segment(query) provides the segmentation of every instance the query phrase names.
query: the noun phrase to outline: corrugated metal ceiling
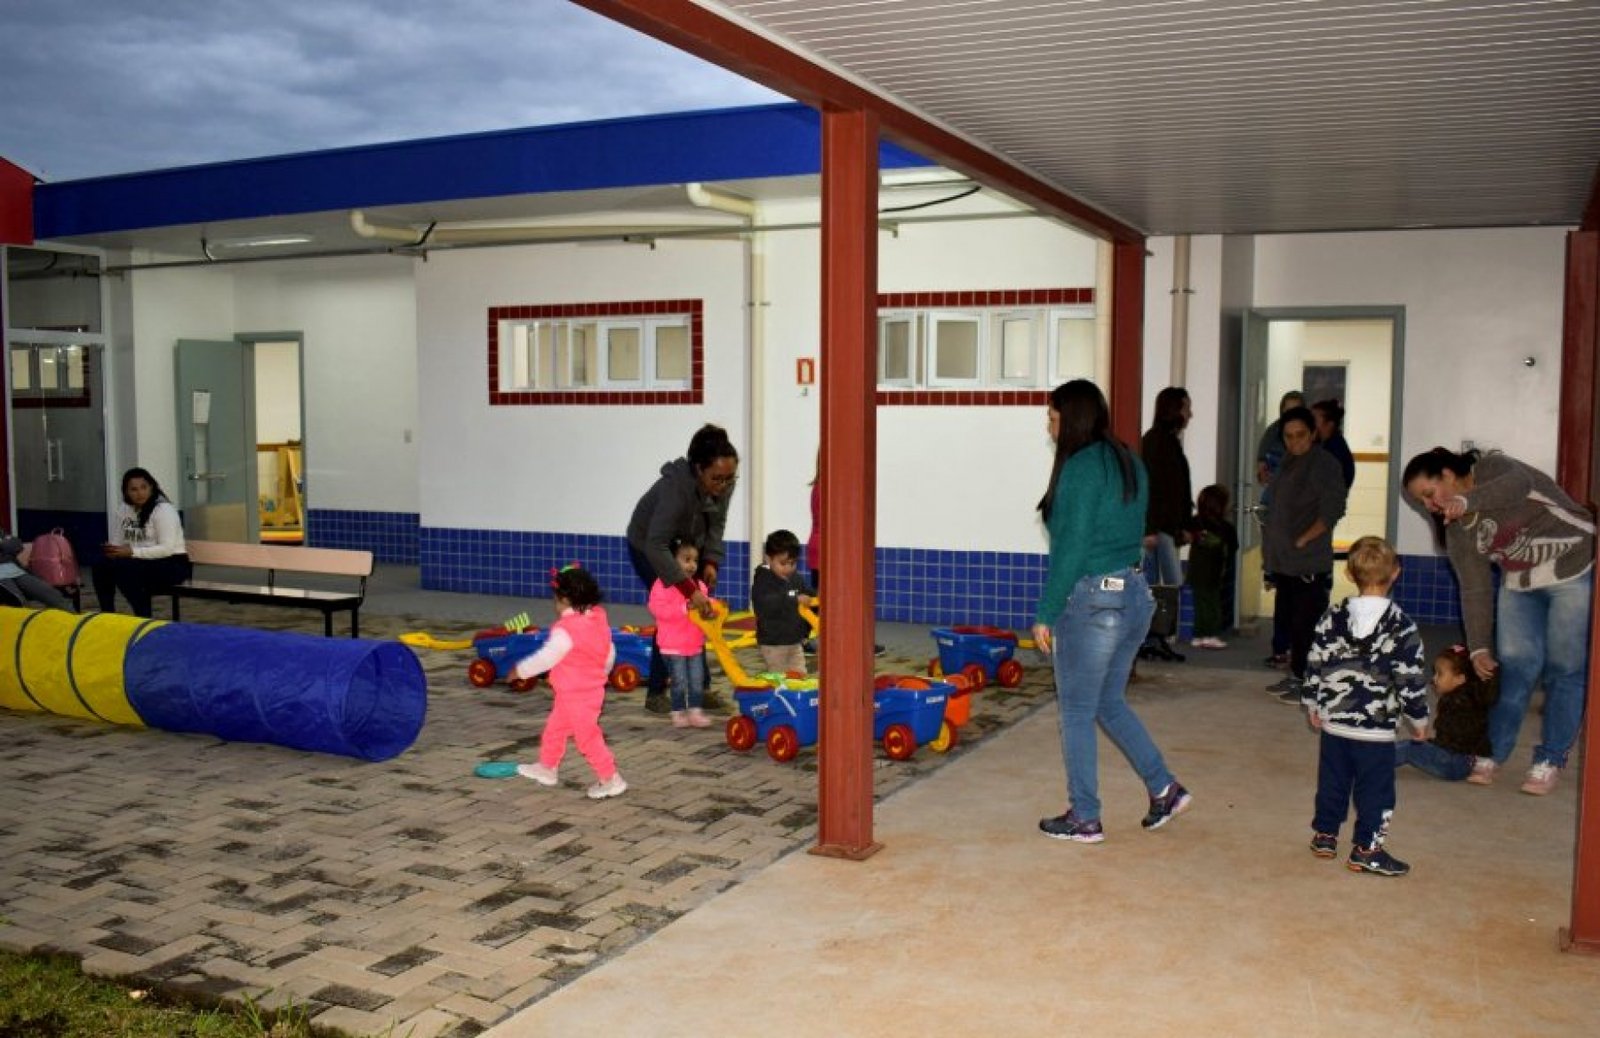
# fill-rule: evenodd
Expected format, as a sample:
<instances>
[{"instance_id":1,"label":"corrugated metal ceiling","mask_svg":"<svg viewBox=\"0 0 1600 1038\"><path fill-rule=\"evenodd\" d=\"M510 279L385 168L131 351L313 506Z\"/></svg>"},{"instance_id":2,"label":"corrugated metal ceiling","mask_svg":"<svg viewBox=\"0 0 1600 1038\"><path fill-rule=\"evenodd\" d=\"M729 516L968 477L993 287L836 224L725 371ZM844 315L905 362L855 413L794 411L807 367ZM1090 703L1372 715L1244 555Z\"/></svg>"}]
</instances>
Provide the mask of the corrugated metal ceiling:
<instances>
[{"instance_id":1,"label":"corrugated metal ceiling","mask_svg":"<svg viewBox=\"0 0 1600 1038\"><path fill-rule=\"evenodd\" d=\"M1600 0L824 0L734 0L707 4L1026 168L1089 203L1149 233L1242 233L1578 223L1600 164Z\"/></svg>"}]
</instances>

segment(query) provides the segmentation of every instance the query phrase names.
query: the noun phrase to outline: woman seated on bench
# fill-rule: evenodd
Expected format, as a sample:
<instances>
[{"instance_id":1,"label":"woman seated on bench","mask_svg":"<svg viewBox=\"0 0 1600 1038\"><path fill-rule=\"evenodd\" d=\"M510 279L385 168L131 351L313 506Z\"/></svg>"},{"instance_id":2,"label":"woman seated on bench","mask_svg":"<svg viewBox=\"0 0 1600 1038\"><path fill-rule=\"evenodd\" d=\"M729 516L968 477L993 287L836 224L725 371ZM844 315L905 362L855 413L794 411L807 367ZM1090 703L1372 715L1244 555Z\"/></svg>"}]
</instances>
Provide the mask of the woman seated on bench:
<instances>
[{"instance_id":1,"label":"woman seated on bench","mask_svg":"<svg viewBox=\"0 0 1600 1038\"><path fill-rule=\"evenodd\" d=\"M120 590L135 616L151 617L153 595L190 578L192 571L179 515L148 470L137 467L129 469L122 477L122 502L116 510L120 540L103 546L103 560L93 568L93 582L102 612L115 611L115 593Z\"/></svg>"}]
</instances>

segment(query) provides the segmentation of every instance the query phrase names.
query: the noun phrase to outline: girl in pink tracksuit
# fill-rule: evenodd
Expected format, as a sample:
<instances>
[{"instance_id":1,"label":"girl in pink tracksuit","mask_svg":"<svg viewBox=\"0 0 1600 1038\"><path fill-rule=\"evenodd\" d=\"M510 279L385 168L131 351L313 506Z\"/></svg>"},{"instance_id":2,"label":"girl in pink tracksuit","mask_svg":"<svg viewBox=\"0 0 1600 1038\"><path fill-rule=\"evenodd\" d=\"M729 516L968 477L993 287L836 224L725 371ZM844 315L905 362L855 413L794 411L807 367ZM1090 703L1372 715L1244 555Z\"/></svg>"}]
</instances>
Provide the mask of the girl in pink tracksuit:
<instances>
[{"instance_id":1,"label":"girl in pink tracksuit","mask_svg":"<svg viewBox=\"0 0 1600 1038\"><path fill-rule=\"evenodd\" d=\"M671 722L674 727L707 727L712 723L703 710L703 691L705 684L704 632L689 616L689 601L677 584L668 585L658 578L652 586L648 599L648 607L656 623L656 641L670 679L671 703ZM671 547L685 579L693 581L702 594L709 594L706 584L696 579L699 551L692 541L674 540Z\"/></svg>"},{"instance_id":2,"label":"girl in pink tracksuit","mask_svg":"<svg viewBox=\"0 0 1600 1038\"><path fill-rule=\"evenodd\" d=\"M592 575L575 564L558 571L552 581L557 619L541 649L517 663L512 676L527 679L546 673L554 693L554 701L541 736L540 763L519 765L518 773L545 786L558 785L558 770L570 736L594 771L597 781L587 789L587 796L596 800L620 795L627 789L598 723L604 700L606 683L615 655L608 618L600 603L603 595Z\"/></svg>"}]
</instances>

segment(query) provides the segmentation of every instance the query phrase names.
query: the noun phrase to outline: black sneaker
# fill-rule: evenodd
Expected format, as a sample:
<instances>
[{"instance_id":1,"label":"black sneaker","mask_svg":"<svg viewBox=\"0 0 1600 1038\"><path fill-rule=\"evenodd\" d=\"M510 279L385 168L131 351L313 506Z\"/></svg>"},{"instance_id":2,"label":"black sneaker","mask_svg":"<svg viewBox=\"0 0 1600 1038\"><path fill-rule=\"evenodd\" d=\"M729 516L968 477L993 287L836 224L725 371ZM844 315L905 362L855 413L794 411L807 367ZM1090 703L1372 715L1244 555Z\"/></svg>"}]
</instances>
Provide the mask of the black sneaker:
<instances>
[{"instance_id":1,"label":"black sneaker","mask_svg":"<svg viewBox=\"0 0 1600 1038\"><path fill-rule=\"evenodd\" d=\"M1337 855L1337 835L1314 832L1309 845L1313 854L1319 858L1331 859Z\"/></svg>"},{"instance_id":2,"label":"black sneaker","mask_svg":"<svg viewBox=\"0 0 1600 1038\"><path fill-rule=\"evenodd\" d=\"M1186 811L1191 804L1192 798L1189 792L1177 782L1173 781L1157 796L1151 798L1149 811L1140 824L1147 830L1152 830L1162 827L1173 817Z\"/></svg>"},{"instance_id":3,"label":"black sneaker","mask_svg":"<svg viewBox=\"0 0 1600 1038\"><path fill-rule=\"evenodd\" d=\"M882 657L886 655L887 650L885 646L881 644L874 644L874 657Z\"/></svg>"},{"instance_id":4,"label":"black sneaker","mask_svg":"<svg viewBox=\"0 0 1600 1038\"><path fill-rule=\"evenodd\" d=\"M807 639L802 642L802 651L804 655L813 656L817 655L818 643L816 639Z\"/></svg>"},{"instance_id":5,"label":"black sneaker","mask_svg":"<svg viewBox=\"0 0 1600 1038\"><path fill-rule=\"evenodd\" d=\"M1262 661L1263 665L1269 668L1280 669L1287 666L1290 661L1289 653L1275 653L1266 657Z\"/></svg>"},{"instance_id":6,"label":"black sneaker","mask_svg":"<svg viewBox=\"0 0 1600 1038\"><path fill-rule=\"evenodd\" d=\"M1293 686L1275 695L1279 702L1296 706L1306 706L1305 686L1303 682L1296 682Z\"/></svg>"},{"instance_id":7,"label":"black sneaker","mask_svg":"<svg viewBox=\"0 0 1600 1038\"><path fill-rule=\"evenodd\" d=\"M1073 812L1071 810L1060 816L1039 820L1039 830L1051 838L1086 843L1098 843L1103 841L1104 837L1102 826L1099 820L1086 821L1076 818Z\"/></svg>"},{"instance_id":8,"label":"black sneaker","mask_svg":"<svg viewBox=\"0 0 1600 1038\"><path fill-rule=\"evenodd\" d=\"M1389 854L1379 844L1369 848L1353 847L1347 863L1349 869L1356 872L1364 872L1384 876L1405 876L1409 871L1411 866Z\"/></svg>"},{"instance_id":9,"label":"black sneaker","mask_svg":"<svg viewBox=\"0 0 1600 1038\"><path fill-rule=\"evenodd\" d=\"M670 713L671 707L670 696L664 691L647 693L645 700L645 708L648 712L660 714Z\"/></svg>"}]
</instances>

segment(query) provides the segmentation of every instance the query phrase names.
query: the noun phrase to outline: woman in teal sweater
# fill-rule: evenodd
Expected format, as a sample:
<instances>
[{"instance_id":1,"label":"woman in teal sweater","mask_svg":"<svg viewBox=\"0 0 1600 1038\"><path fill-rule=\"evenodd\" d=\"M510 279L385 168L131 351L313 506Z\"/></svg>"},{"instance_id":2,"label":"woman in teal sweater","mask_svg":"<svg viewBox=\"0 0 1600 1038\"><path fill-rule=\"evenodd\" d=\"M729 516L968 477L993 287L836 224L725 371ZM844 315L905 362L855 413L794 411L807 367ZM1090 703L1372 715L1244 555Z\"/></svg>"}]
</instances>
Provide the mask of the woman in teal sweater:
<instances>
[{"instance_id":1,"label":"woman in teal sweater","mask_svg":"<svg viewBox=\"0 0 1600 1038\"><path fill-rule=\"evenodd\" d=\"M1052 655L1057 688L1061 742L1067 772L1069 807L1064 814L1039 821L1040 830L1053 838L1093 844L1103 841L1097 770L1097 725L1104 730L1146 785L1151 804L1141 826L1152 831L1188 808L1192 798L1167 768L1161 753L1126 701L1126 687L1136 653L1149 628L1155 604L1140 568L1148 494L1147 479L1141 462L1109 433L1109 411L1104 397L1092 381L1074 380L1057 387L1051 394L1048 429L1057 447L1049 486L1038 507L1050 535L1049 573L1032 628L1036 646Z\"/></svg>"}]
</instances>

